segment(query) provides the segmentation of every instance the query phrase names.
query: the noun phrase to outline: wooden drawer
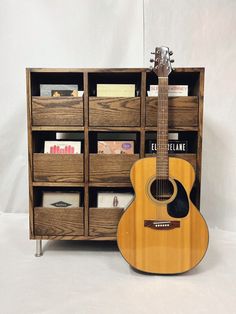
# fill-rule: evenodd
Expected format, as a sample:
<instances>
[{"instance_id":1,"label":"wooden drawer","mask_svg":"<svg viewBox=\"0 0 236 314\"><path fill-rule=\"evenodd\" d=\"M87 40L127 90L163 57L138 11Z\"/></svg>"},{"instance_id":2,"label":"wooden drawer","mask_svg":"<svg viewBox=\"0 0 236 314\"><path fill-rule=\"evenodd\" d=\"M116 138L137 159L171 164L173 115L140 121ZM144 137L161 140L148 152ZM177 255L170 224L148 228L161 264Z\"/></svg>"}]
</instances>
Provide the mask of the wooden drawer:
<instances>
[{"instance_id":1,"label":"wooden drawer","mask_svg":"<svg viewBox=\"0 0 236 314\"><path fill-rule=\"evenodd\" d=\"M83 154L53 154L33 153L33 175L34 181L59 182L83 182L84 178L83 161Z\"/></svg>"},{"instance_id":2,"label":"wooden drawer","mask_svg":"<svg viewBox=\"0 0 236 314\"><path fill-rule=\"evenodd\" d=\"M129 155L118 155L94 154L90 154L90 165L89 163L90 171L90 182L114 182L119 183L119 182L123 183L130 182L130 170L134 162L139 159L139 154Z\"/></svg>"},{"instance_id":3,"label":"wooden drawer","mask_svg":"<svg viewBox=\"0 0 236 314\"><path fill-rule=\"evenodd\" d=\"M83 218L83 208L56 208L34 207L34 232L36 236L49 236L80 235L84 235Z\"/></svg>"},{"instance_id":4,"label":"wooden drawer","mask_svg":"<svg viewBox=\"0 0 236 314\"><path fill-rule=\"evenodd\" d=\"M174 157L183 159L189 162L190 163L191 163L195 170L196 172L196 154L186 153L187 154L182 153L184 154L169 154L169 157ZM153 154L146 154L145 157L154 157L157 155Z\"/></svg>"},{"instance_id":5,"label":"wooden drawer","mask_svg":"<svg viewBox=\"0 0 236 314\"><path fill-rule=\"evenodd\" d=\"M140 97L133 97L129 98L123 97L116 97L112 98L104 97L106 98L100 97L89 97L89 125L92 126L140 126Z\"/></svg>"},{"instance_id":6,"label":"wooden drawer","mask_svg":"<svg viewBox=\"0 0 236 314\"><path fill-rule=\"evenodd\" d=\"M35 95L32 99L32 125L43 125L48 126L46 125L68 126L83 126L83 97L36 97Z\"/></svg>"},{"instance_id":7,"label":"wooden drawer","mask_svg":"<svg viewBox=\"0 0 236 314\"><path fill-rule=\"evenodd\" d=\"M169 127L198 127L198 97L169 97ZM158 97L146 97L146 126L157 126L157 109Z\"/></svg>"},{"instance_id":8,"label":"wooden drawer","mask_svg":"<svg viewBox=\"0 0 236 314\"><path fill-rule=\"evenodd\" d=\"M89 208L89 235L92 236L112 236L116 237L117 230L117 226L123 212L123 208Z\"/></svg>"}]
</instances>

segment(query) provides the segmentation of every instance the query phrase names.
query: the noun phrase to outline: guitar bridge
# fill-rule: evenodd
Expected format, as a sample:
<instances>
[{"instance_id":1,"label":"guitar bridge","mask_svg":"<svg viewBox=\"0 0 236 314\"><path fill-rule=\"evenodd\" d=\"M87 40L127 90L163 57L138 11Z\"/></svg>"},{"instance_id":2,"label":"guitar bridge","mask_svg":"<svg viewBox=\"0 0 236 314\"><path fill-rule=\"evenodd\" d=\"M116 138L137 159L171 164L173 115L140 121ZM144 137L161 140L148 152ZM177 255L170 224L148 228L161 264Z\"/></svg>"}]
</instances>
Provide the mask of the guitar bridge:
<instances>
[{"instance_id":1,"label":"guitar bridge","mask_svg":"<svg viewBox=\"0 0 236 314\"><path fill-rule=\"evenodd\" d=\"M144 227L147 227L158 230L170 230L175 228L179 228L180 226L180 221L168 221L150 220L144 220Z\"/></svg>"}]
</instances>

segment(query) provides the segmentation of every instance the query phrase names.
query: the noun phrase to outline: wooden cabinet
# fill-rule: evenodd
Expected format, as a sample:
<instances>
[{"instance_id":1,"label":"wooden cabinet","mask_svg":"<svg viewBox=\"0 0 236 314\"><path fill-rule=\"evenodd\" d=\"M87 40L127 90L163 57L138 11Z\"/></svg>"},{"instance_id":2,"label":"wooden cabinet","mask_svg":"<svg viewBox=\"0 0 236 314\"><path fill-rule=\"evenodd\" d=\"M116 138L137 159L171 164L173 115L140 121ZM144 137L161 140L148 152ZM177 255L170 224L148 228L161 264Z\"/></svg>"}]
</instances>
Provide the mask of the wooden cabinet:
<instances>
[{"instance_id":1,"label":"wooden cabinet","mask_svg":"<svg viewBox=\"0 0 236 314\"><path fill-rule=\"evenodd\" d=\"M130 170L134 162L141 158L152 156L147 150L146 142L149 136L156 133L156 114L158 103L158 97L147 97L147 91L151 85L157 84L157 77L147 68L127 69L41 69L29 68L27 72L28 130L29 158L29 191L30 239L39 239L115 240L117 225L124 209L120 208L98 208L96 202L96 193L101 190L132 190L129 175ZM201 162L204 72L204 68L178 68L169 76L169 84L189 85L189 95L185 97L175 97L169 98L169 131L182 133L191 139L191 148L188 153L171 155L189 161L196 170L197 180L193 190L191 196L196 205L200 207ZM96 134L130 134L135 135L135 153L131 155L105 155L97 154L96 147ZM43 145L45 140L55 140L57 134L65 132L80 136L82 143L82 153L74 155L43 154ZM77 208L48 208L42 207L42 192L46 191L81 191L81 205ZM40 97L40 84L77 84L80 90L84 90L84 97ZM108 83L135 84L135 97L96 97L96 85L100 83Z\"/></svg>"}]
</instances>

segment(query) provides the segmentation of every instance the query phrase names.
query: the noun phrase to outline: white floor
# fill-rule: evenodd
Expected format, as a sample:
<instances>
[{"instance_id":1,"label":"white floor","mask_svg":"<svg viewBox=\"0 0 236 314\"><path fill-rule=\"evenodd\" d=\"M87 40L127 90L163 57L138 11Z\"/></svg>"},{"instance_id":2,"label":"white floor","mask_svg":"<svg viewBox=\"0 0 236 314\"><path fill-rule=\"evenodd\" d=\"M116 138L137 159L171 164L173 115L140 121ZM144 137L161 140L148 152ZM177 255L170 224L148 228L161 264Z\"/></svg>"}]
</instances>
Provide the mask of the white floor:
<instances>
[{"instance_id":1,"label":"white floor","mask_svg":"<svg viewBox=\"0 0 236 314\"><path fill-rule=\"evenodd\" d=\"M191 272L176 276L162 276L146 275L136 272L128 266L120 255L115 243L101 242L55 241L44 242L44 256L39 258L34 257L35 241L28 240L28 217L24 214L0 214L0 314L71 313L85 314L90 313L106 314L127 313L131 314L148 313L172 314L179 313L236 313L236 234L215 229L210 231L210 245L207 255L200 265Z\"/></svg>"}]
</instances>

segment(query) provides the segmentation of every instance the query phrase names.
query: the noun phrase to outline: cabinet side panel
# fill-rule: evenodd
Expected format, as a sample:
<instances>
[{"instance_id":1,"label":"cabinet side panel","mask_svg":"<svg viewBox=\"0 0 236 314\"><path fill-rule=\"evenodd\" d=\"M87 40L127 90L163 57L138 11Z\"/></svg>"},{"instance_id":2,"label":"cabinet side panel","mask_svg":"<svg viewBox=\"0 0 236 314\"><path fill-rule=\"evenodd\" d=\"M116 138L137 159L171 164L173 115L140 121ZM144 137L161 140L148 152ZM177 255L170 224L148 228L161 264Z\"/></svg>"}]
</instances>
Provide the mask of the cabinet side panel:
<instances>
[{"instance_id":1,"label":"cabinet side panel","mask_svg":"<svg viewBox=\"0 0 236 314\"><path fill-rule=\"evenodd\" d=\"M200 71L199 86L199 110L198 115L199 113L198 122L199 120L198 134L197 153L197 166L196 175L199 181L199 189L197 197L197 204L199 211L200 209L200 203L201 183L201 177L202 157L202 146L203 126L203 113L204 93L204 78L205 70L203 67Z\"/></svg>"},{"instance_id":2,"label":"cabinet side panel","mask_svg":"<svg viewBox=\"0 0 236 314\"><path fill-rule=\"evenodd\" d=\"M34 238L34 234L33 207L33 195L32 174L33 169L32 152L32 114L31 93L31 74L30 69L26 69L26 83L27 91L26 89L27 95L27 121L28 141L28 175L29 195L29 225L30 229L29 230L30 234L30 238Z\"/></svg>"}]
</instances>

